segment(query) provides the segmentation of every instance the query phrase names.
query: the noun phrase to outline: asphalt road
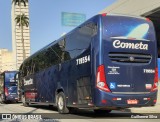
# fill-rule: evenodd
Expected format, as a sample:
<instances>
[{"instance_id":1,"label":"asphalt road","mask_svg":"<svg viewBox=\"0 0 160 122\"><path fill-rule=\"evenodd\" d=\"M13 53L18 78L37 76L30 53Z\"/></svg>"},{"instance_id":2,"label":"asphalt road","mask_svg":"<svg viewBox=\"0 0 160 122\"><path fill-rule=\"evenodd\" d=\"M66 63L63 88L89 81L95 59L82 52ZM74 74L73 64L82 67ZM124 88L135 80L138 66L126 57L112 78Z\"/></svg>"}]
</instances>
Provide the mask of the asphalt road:
<instances>
[{"instance_id":1,"label":"asphalt road","mask_svg":"<svg viewBox=\"0 0 160 122\"><path fill-rule=\"evenodd\" d=\"M128 118L130 122L134 121L135 119L137 120L136 116L137 118L138 116L143 117L150 117L151 114L147 114L139 113L141 114L133 113L130 110L130 109L119 111L112 111L112 112L108 114L98 115L93 112L94 111L79 110L75 113L71 114L59 114L56 109L52 107L46 106L33 105L29 107L25 107L21 104L23 103L13 103L11 104L0 104L0 115L2 118L2 114L7 113L9 114L13 112L12 117L14 116L14 121L12 120L0 120L0 122L2 121L7 122L9 121L14 122L16 121L23 122L27 121L25 122L31 121L25 118L26 116L30 118L33 117L38 118L33 120L32 121L33 122L44 122L42 121L51 122L73 122L71 121L75 122L75 118L76 120L76 122L106 122L104 121L111 122L119 122L119 119L123 119L124 122L128 122ZM153 122L153 119L140 119L141 122ZM159 119L154 119L154 121L159 121ZM155 117L158 115L153 115L155 116L151 116L151 117ZM43 119L39 120L39 117ZM20 120L21 117L24 120ZM36 115L34 116L29 116L31 115ZM19 119L16 119L16 117L18 117Z\"/></svg>"}]
</instances>

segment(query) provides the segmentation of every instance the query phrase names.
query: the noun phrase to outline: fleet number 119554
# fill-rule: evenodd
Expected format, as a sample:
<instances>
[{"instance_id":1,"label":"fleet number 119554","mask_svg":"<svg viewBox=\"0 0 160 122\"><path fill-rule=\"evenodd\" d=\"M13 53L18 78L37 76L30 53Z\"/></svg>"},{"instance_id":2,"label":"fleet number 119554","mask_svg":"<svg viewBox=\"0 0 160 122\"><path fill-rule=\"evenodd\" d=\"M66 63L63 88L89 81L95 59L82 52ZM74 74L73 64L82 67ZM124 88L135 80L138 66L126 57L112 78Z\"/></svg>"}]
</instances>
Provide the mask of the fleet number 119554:
<instances>
[{"instance_id":1,"label":"fleet number 119554","mask_svg":"<svg viewBox=\"0 0 160 122\"><path fill-rule=\"evenodd\" d=\"M76 65L84 64L85 63L90 62L90 55L86 56L85 56L78 59L76 59L76 63L77 61Z\"/></svg>"}]
</instances>

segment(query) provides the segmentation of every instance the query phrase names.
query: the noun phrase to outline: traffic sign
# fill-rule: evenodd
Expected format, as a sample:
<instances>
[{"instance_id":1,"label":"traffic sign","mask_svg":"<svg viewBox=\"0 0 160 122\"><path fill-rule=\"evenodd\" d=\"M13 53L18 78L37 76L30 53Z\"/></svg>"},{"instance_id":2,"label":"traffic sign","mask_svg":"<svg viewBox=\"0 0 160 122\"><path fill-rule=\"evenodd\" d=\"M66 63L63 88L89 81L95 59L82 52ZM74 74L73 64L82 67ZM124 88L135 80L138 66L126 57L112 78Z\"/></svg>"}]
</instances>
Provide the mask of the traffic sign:
<instances>
[{"instance_id":1,"label":"traffic sign","mask_svg":"<svg viewBox=\"0 0 160 122\"><path fill-rule=\"evenodd\" d=\"M63 26L77 26L84 22L86 19L86 15L84 14L78 13L74 13L62 12L61 15L61 21Z\"/></svg>"}]
</instances>

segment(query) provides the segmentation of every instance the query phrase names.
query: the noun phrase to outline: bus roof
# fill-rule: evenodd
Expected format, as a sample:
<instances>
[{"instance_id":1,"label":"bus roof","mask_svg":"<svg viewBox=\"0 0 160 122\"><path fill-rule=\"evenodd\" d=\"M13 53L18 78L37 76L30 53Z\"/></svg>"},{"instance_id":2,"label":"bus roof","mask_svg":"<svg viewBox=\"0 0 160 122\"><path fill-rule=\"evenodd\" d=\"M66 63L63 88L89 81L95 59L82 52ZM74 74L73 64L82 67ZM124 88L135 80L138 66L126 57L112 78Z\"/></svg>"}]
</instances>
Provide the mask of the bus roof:
<instances>
[{"instance_id":1,"label":"bus roof","mask_svg":"<svg viewBox=\"0 0 160 122\"><path fill-rule=\"evenodd\" d=\"M120 16L131 17L141 19L145 19L146 21L146 18L145 17L133 15L129 14L125 14L113 13L103 13L100 15L113 16Z\"/></svg>"}]
</instances>

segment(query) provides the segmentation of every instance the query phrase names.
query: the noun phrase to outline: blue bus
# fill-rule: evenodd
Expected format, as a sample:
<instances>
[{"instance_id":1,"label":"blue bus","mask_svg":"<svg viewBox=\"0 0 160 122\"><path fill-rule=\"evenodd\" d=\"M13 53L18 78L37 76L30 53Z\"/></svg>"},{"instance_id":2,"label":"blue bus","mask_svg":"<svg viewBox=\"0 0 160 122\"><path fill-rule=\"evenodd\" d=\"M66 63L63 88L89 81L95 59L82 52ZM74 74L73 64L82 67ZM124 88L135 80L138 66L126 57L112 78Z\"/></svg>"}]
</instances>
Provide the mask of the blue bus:
<instances>
[{"instance_id":1,"label":"blue bus","mask_svg":"<svg viewBox=\"0 0 160 122\"><path fill-rule=\"evenodd\" d=\"M54 41L32 55L23 62L20 68L20 81L22 82L23 96L23 105L28 106L31 104L41 104L57 106L59 113L68 113L72 108L91 109L99 113L107 113L114 110L133 107L152 106L156 104L157 98L158 73L157 62L157 47L154 27L151 21L147 18L137 17L124 15L108 14L100 14L93 17L59 39Z\"/></svg>"},{"instance_id":2,"label":"blue bus","mask_svg":"<svg viewBox=\"0 0 160 122\"><path fill-rule=\"evenodd\" d=\"M18 96L17 85L17 81L15 80L15 76L17 72L18 71L4 71L4 72L0 74L0 101L1 103L14 102L18 102Z\"/></svg>"}]
</instances>

